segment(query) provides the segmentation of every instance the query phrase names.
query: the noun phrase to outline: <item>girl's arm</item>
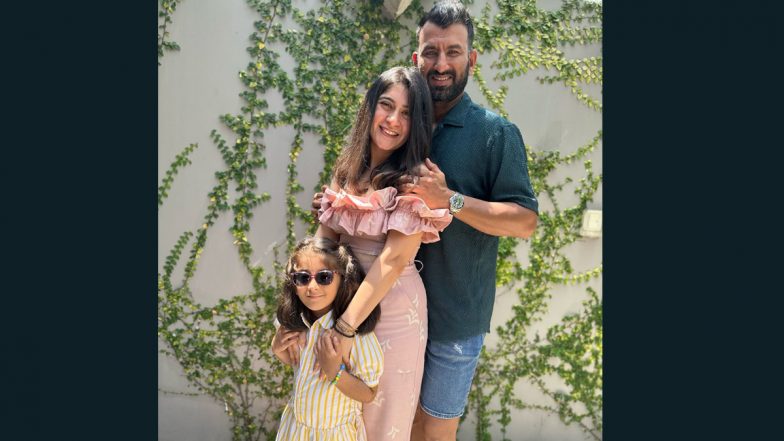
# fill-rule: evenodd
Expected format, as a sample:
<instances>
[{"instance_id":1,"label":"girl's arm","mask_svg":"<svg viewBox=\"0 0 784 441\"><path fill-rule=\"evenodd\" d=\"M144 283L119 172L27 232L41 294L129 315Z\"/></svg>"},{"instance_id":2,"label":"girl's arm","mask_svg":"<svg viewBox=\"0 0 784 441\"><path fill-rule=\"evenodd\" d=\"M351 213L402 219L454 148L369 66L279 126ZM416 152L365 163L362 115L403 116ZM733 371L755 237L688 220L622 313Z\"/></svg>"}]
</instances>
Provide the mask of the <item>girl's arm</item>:
<instances>
[{"instance_id":1,"label":"girl's arm","mask_svg":"<svg viewBox=\"0 0 784 441\"><path fill-rule=\"evenodd\" d=\"M371 402L375 398L377 387L370 387L361 380L348 372L348 364L338 352L337 341L337 337L331 337L329 332L325 332L319 339L317 343L318 350L317 355L318 361L324 374L329 381L333 381L339 371L341 376L334 385L345 395L351 399L365 403ZM345 370L340 371L340 365L342 361L346 367Z\"/></svg>"}]
</instances>

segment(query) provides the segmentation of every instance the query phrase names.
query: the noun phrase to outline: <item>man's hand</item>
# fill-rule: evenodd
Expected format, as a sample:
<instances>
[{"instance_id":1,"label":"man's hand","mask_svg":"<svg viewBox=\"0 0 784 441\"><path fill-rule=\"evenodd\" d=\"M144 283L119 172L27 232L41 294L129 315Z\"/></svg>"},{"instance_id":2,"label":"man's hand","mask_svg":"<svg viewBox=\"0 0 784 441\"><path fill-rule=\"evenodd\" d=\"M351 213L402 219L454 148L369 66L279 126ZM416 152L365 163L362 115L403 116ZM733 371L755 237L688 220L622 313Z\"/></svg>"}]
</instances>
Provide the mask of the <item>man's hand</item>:
<instances>
[{"instance_id":1,"label":"man's hand","mask_svg":"<svg viewBox=\"0 0 784 441\"><path fill-rule=\"evenodd\" d=\"M423 199L427 206L432 209L445 208L449 208L449 199L454 192L447 187L445 175L435 163L426 158L425 163L419 167L419 178L416 183L403 184L403 189L405 194L413 194Z\"/></svg>"},{"instance_id":2,"label":"man's hand","mask_svg":"<svg viewBox=\"0 0 784 441\"><path fill-rule=\"evenodd\" d=\"M323 197L325 190L329 187L326 185L322 185L321 188L322 191L314 194L312 201L311 213L314 219L314 223L318 223L318 211L321 207L321 201Z\"/></svg>"}]
</instances>

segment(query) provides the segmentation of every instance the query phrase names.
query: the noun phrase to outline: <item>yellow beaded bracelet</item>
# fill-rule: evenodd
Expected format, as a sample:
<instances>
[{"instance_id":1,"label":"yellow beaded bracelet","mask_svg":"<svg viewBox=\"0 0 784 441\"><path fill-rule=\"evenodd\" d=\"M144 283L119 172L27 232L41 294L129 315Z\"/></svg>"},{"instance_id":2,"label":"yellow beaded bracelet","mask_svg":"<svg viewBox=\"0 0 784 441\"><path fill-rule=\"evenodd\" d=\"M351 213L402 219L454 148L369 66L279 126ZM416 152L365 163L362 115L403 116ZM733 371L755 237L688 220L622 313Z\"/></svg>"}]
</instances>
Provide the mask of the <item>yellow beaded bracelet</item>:
<instances>
[{"instance_id":1,"label":"yellow beaded bracelet","mask_svg":"<svg viewBox=\"0 0 784 441\"><path fill-rule=\"evenodd\" d=\"M335 385L338 381L341 375L342 371L346 370L345 369L345 364L341 363L339 370L336 375L334 379L331 382L332 385Z\"/></svg>"}]
</instances>

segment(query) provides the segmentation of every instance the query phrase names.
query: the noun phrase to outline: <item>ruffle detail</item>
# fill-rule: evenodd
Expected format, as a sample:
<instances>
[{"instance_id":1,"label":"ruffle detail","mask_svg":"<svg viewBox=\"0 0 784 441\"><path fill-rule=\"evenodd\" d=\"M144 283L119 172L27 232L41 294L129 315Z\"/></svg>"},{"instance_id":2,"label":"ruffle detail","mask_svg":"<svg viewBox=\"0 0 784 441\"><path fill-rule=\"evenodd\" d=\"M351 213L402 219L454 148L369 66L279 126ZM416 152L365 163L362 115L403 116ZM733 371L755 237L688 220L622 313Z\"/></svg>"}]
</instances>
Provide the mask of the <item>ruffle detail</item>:
<instances>
[{"instance_id":1,"label":"ruffle detail","mask_svg":"<svg viewBox=\"0 0 784 441\"><path fill-rule=\"evenodd\" d=\"M396 230L408 235L418 232L422 232L422 243L431 243L440 240L439 232L443 231L452 221L452 216L447 209L430 209L421 198L413 195L403 195L395 198L395 205L389 215L387 222L387 230Z\"/></svg>"},{"instance_id":2,"label":"ruffle detail","mask_svg":"<svg viewBox=\"0 0 784 441\"><path fill-rule=\"evenodd\" d=\"M405 195L397 196L397 190L393 187L386 187L363 197L349 194L342 190L338 192L328 189L324 192L319 213L319 221L339 233L362 237L366 236L375 237L386 235L390 229L402 232L407 235L422 232L422 243L431 243L440 240L439 232L444 230L452 220L452 216L447 209L430 209L421 198L413 195Z\"/></svg>"},{"instance_id":3,"label":"ruffle detail","mask_svg":"<svg viewBox=\"0 0 784 441\"><path fill-rule=\"evenodd\" d=\"M366 197L362 197L349 194L342 190L338 192L328 189L324 192L319 213L319 221L339 233L355 236L381 236L385 234L388 214L387 210L395 206L396 188L388 187L373 192Z\"/></svg>"}]
</instances>

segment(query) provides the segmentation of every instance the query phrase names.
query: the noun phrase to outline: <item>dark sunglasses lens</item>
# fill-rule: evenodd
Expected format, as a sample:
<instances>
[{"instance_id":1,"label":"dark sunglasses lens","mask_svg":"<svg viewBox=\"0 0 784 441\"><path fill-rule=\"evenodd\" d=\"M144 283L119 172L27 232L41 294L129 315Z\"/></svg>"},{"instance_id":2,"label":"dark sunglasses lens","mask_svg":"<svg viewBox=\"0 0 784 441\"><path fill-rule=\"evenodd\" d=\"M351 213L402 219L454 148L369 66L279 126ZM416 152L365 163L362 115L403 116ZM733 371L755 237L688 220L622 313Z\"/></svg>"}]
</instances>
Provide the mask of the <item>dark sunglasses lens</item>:
<instances>
[{"instance_id":1,"label":"dark sunglasses lens","mask_svg":"<svg viewBox=\"0 0 784 441\"><path fill-rule=\"evenodd\" d=\"M309 273L303 272L292 273L291 278L294 284L298 286L304 286L308 284L310 280L311 277Z\"/></svg>"},{"instance_id":2,"label":"dark sunglasses lens","mask_svg":"<svg viewBox=\"0 0 784 441\"><path fill-rule=\"evenodd\" d=\"M318 272L315 277L317 283L321 285L329 285L331 284L333 280L334 274L332 271L323 270Z\"/></svg>"}]
</instances>

